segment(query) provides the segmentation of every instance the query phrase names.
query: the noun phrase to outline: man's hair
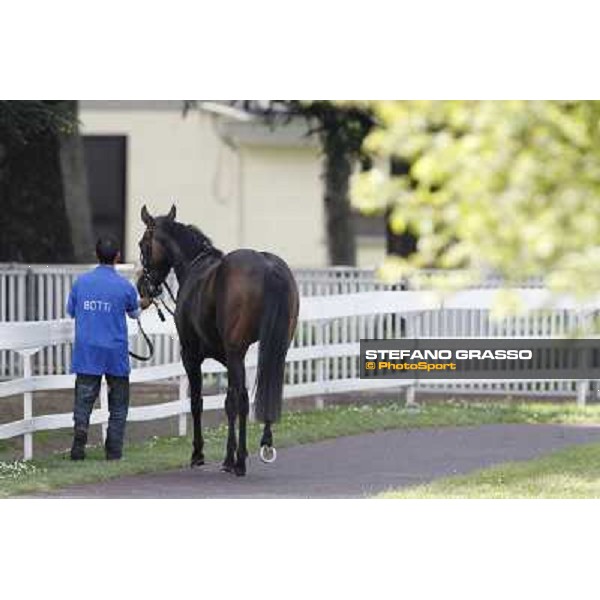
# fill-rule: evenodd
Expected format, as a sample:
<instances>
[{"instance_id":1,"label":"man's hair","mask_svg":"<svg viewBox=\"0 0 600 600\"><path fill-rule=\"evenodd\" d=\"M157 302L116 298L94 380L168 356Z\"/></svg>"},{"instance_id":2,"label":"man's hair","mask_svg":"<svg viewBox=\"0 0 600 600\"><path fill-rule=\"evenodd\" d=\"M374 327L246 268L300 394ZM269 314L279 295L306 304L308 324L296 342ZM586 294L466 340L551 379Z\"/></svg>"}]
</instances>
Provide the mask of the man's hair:
<instances>
[{"instance_id":1,"label":"man's hair","mask_svg":"<svg viewBox=\"0 0 600 600\"><path fill-rule=\"evenodd\" d=\"M116 239L111 236L102 236L97 240L96 247L96 256L101 264L113 264L117 255L119 252L119 245Z\"/></svg>"}]
</instances>

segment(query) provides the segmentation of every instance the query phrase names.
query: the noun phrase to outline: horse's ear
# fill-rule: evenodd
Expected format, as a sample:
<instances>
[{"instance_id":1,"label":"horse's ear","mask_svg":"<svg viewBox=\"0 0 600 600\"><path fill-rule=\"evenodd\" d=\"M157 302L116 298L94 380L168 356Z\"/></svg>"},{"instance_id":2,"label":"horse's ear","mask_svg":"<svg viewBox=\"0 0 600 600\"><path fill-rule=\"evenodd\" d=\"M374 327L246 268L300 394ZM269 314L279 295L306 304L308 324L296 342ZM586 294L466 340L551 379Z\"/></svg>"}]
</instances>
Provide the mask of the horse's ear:
<instances>
[{"instance_id":1,"label":"horse's ear","mask_svg":"<svg viewBox=\"0 0 600 600\"><path fill-rule=\"evenodd\" d=\"M147 209L146 205L144 205L141 210L141 217L142 221L147 225L145 226L153 226L155 223L154 219L150 214Z\"/></svg>"},{"instance_id":2,"label":"horse's ear","mask_svg":"<svg viewBox=\"0 0 600 600\"><path fill-rule=\"evenodd\" d=\"M173 204L167 216L168 219L172 221L174 221L176 217L176 208L174 204Z\"/></svg>"}]
</instances>

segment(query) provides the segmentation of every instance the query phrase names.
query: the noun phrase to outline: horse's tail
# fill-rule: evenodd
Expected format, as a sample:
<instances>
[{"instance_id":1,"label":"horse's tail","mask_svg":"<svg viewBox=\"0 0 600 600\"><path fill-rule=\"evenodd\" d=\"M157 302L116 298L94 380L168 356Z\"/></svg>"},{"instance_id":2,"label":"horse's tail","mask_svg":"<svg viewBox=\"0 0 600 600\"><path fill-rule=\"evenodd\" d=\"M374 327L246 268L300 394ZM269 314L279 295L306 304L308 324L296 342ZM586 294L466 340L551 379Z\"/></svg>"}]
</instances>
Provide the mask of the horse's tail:
<instances>
[{"instance_id":1,"label":"horse's tail","mask_svg":"<svg viewBox=\"0 0 600 600\"><path fill-rule=\"evenodd\" d=\"M292 287L292 281L278 264L269 267L265 274L263 298L263 308L260 325L259 336L260 341L257 372L255 404L255 418L262 422L276 422L280 417L281 413L285 358L289 346L290 318L290 310Z\"/></svg>"}]
</instances>

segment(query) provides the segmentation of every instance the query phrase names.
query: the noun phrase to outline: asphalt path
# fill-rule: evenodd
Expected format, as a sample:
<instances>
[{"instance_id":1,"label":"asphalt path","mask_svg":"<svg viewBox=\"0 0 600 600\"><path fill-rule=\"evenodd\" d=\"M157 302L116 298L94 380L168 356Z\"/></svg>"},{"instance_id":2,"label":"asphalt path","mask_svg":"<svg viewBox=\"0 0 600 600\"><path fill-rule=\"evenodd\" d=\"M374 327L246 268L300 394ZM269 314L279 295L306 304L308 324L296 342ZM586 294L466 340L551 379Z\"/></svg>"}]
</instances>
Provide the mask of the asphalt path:
<instances>
[{"instance_id":1,"label":"asphalt path","mask_svg":"<svg viewBox=\"0 0 600 600\"><path fill-rule=\"evenodd\" d=\"M147 475L129 476L99 483L74 486L46 494L47 498L349 498L363 498L393 487L411 486L438 478L471 471L498 463L531 459L574 444L600 442L600 427L549 425L488 425L473 427L453 427L393 430L341 438L279 450L277 462L266 466L255 456L251 457L247 476L242 478L219 471L220 464L209 464L197 469L184 469Z\"/></svg>"}]
</instances>

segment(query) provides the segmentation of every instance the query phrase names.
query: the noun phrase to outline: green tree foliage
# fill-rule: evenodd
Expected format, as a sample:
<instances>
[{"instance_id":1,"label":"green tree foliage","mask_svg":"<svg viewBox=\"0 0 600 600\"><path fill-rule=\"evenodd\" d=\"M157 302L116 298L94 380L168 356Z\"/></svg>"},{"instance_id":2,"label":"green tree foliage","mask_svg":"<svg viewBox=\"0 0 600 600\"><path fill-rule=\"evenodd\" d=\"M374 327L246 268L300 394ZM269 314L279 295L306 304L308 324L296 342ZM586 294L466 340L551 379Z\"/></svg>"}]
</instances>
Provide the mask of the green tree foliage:
<instances>
[{"instance_id":1,"label":"green tree foliage","mask_svg":"<svg viewBox=\"0 0 600 600\"><path fill-rule=\"evenodd\" d=\"M45 135L52 134L70 133L74 131L76 123L72 108L68 102L58 101L0 101L0 143L9 147L22 146L34 142Z\"/></svg>"},{"instance_id":2,"label":"green tree foliage","mask_svg":"<svg viewBox=\"0 0 600 600\"><path fill-rule=\"evenodd\" d=\"M559 287L596 289L600 284L600 101L387 101L368 103L378 123L365 140L365 150L377 157L374 164L383 166L355 176L352 187L353 203L365 213L380 211L390 205L394 206L389 219L393 229L397 234L409 229L418 234L418 251L411 259L388 264L388 272L419 266L467 267L480 272L492 270L513 282L533 275L546 275L548 283ZM392 175L387 167L390 158L406 160L411 166L406 174Z\"/></svg>"},{"instance_id":3,"label":"green tree foliage","mask_svg":"<svg viewBox=\"0 0 600 600\"><path fill-rule=\"evenodd\" d=\"M45 262L68 261L73 260L73 249L64 200L64 184L60 161L61 138L72 134L76 131L77 119L73 103L66 101L0 101L0 221L0 261Z\"/></svg>"}]
</instances>

